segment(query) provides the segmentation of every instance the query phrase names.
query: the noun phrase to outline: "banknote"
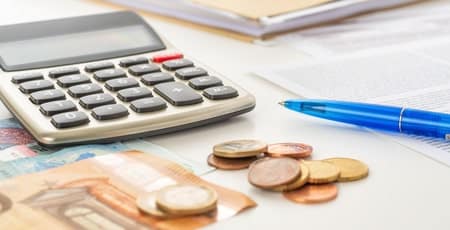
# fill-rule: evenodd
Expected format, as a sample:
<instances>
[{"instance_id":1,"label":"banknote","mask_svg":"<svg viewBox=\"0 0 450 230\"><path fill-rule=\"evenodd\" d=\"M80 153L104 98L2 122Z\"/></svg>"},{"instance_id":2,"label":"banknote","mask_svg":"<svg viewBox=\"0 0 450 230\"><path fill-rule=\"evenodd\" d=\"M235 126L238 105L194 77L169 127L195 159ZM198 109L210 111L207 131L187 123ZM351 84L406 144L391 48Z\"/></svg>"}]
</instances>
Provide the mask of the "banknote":
<instances>
[{"instance_id":1,"label":"banknote","mask_svg":"<svg viewBox=\"0 0 450 230\"><path fill-rule=\"evenodd\" d=\"M0 181L0 229L52 229L197 229L212 223L232 217L249 208L256 206L255 202L244 194L207 182L179 165L151 154L134 151L128 151L123 153L109 154L77 162L57 168ZM176 184L191 184L208 187L217 193L217 209L208 213L174 218L158 218L140 211L136 202L138 196L157 191L166 186ZM186 193L182 197L189 197L190 193Z\"/></svg>"},{"instance_id":2,"label":"banknote","mask_svg":"<svg viewBox=\"0 0 450 230\"><path fill-rule=\"evenodd\" d=\"M31 143L35 142L34 141L33 137L25 130L15 118L7 118L9 119L4 119L0 120L0 150L2 150L9 147L17 145L23 145Z\"/></svg>"}]
</instances>

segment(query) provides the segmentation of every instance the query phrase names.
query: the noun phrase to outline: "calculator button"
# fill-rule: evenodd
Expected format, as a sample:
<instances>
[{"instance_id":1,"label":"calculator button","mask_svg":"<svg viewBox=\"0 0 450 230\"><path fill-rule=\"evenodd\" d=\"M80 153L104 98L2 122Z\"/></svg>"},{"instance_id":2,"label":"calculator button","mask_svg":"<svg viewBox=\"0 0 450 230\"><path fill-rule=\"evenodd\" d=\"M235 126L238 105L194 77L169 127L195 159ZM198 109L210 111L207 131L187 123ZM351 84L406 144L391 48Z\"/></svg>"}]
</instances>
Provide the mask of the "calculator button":
<instances>
[{"instance_id":1,"label":"calculator button","mask_svg":"<svg viewBox=\"0 0 450 230\"><path fill-rule=\"evenodd\" d=\"M67 128L81 125L89 123L89 119L85 113L79 111L76 111L72 112L68 112L59 114L52 116L51 123L57 128Z\"/></svg>"},{"instance_id":2,"label":"calculator button","mask_svg":"<svg viewBox=\"0 0 450 230\"><path fill-rule=\"evenodd\" d=\"M200 103L204 100L198 93L184 84L179 82L167 82L169 83L164 83L156 85L154 89L156 93L157 93L172 104L176 106L180 106Z\"/></svg>"},{"instance_id":3,"label":"calculator button","mask_svg":"<svg viewBox=\"0 0 450 230\"><path fill-rule=\"evenodd\" d=\"M163 64L163 68L167 69L165 70L173 71L181 68L190 67L194 66L193 62L189 60L185 59L177 59L173 60L165 61Z\"/></svg>"},{"instance_id":4,"label":"calculator button","mask_svg":"<svg viewBox=\"0 0 450 230\"><path fill-rule=\"evenodd\" d=\"M143 57L138 57L134 58L129 58L121 60L119 64L120 66L125 68L131 66L139 64L144 64L149 62L147 58Z\"/></svg>"},{"instance_id":5,"label":"calculator button","mask_svg":"<svg viewBox=\"0 0 450 230\"><path fill-rule=\"evenodd\" d=\"M108 90L115 91L121 90L126 88L137 87L139 86L139 83L133 78L118 78L120 79L116 79L108 80L105 85L105 86Z\"/></svg>"},{"instance_id":6,"label":"calculator button","mask_svg":"<svg viewBox=\"0 0 450 230\"><path fill-rule=\"evenodd\" d=\"M190 68L186 68L180 69L175 72L175 76L183 80L189 80L195 77L207 75L207 71L201 68L195 67L188 67Z\"/></svg>"},{"instance_id":7,"label":"calculator button","mask_svg":"<svg viewBox=\"0 0 450 230\"><path fill-rule=\"evenodd\" d=\"M106 105L98 107L92 110L92 115L95 119L100 120L107 120L119 118L124 117L129 115L129 113L126 107L120 104L115 104L111 105Z\"/></svg>"},{"instance_id":8,"label":"calculator button","mask_svg":"<svg viewBox=\"0 0 450 230\"><path fill-rule=\"evenodd\" d=\"M99 81L101 81L103 82L111 79L120 78L126 77L126 73L123 70L119 69L106 69L104 70L96 71L94 74L94 78Z\"/></svg>"},{"instance_id":9,"label":"calculator button","mask_svg":"<svg viewBox=\"0 0 450 230\"><path fill-rule=\"evenodd\" d=\"M170 60L183 58L183 54L179 53L163 53L161 54L160 54L153 56L152 61L156 63L162 63L162 62Z\"/></svg>"},{"instance_id":10,"label":"calculator button","mask_svg":"<svg viewBox=\"0 0 450 230\"><path fill-rule=\"evenodd\" d=\"M21 83L19 88L22 92L27 94L42 90L51 89L55 88L54 87L53 83L51 81L47 80L33 80L35 81L30 81L22 83Z\"/></svg>"},{"instance_id":11,"label":"calculator button","mask_svg":"<svg viewBox=\"0 0 450 230\"><path fill-rule=\"evenodd\" d=\"M161 83L167 82L174 81L174 78L169 73L163 72L157 72L159 73L154 73L143 75L141 79L141 82L145 84L150 86L155 85Z\"/></svg>"},{"instance_id":12,"label":"calculator button","mask_svg":"<svg viewBox=\"0 0 450 230\"><path fill-rule=\"evenodd\" d=\"M92 73L101 70L105 69L109 69L114 68L114 63L110 62L98 62L100 63L95 63L87 64L85 67L85 71L89 73Z\"/></svg>"},{"instance_id":13,"label":"calculator button","mask_svg":"<svg viewBox=\"0 0 450 230\"><path fill-rule=\"evenodd\" d=\"M212 87L217 86L222 86L222 82L219 78L212 76L205 76L203 77L198 77L193 79L189 81L189 86L197 90L201 90Z\"/></svg>"},{"instance_id":14,"label":"calculator button","mask_svg":"<svg viewBox=\"0 0 450 230\"><path fill-rule=\"evenodd\" d=\"M41 113L47 116L51 116L55 114L72 111L76 111L77 109L76 105L71 101L65 100L60 100L62 101L58 101L48 102L41 105L39 111L40 109Z\"/></svg>"},{"instance_id":15,"label":"calculator button","mask_svg":"<svg viewBox=\"0 0 450 230\"><path fill-rule=\"evenodd\" d=\"M44 79L42 73L36 72L30 72L28 73L27 73L16 75L12 77L11 82L15 83L16 84L24 82L33 80L37 80Z\"/></svg>"},{"instance_id":16,"label":"calculator button","mask_svg":"<svg viewBox=\"0 0 450 230\"><path fill-rule=\"evenodd\" d=\"M30 94L30 100L35 104L42 104L48 102L57 100L61 100L65 99L65 94L60 90L55 89L52 89L48 90L44 90L36 92Z\"/></svg>"},{"instance_id":17,"label":"calculator button","mask_svg":"<svg viewBox=\"0 0 450 230\"><path fill-rule=\"evenodd\" d=\"M66 75L79 74L80 72L80 70L78 68L74 67L67 67L65 68L64 68L52 70L49 72L49 76L52 78L57 78Z\"/></svg>"},{"instance_id":18,"label":"calculator button","mask_svg":"<svg viewBox=\"0 0 450 230\"><path fill-rule=\"evenodd\" d=\"M69 87L80 84L89 83L91 82L90 78L88 76L81 74L76 74L74 75L70 75L58 78L57 83L59 86L64 87Z\"/></svg>"},{"instance_id":19,"label":"calculator button","mask_svg":"<svg viewBox=\"0 0 450 230\"><path fill-rule=\"evenodd\" d=\"M102 93L100 94L96 94L85 96L81 98L80 99L80 105L84 108L89 109L104 105L111 104L115 104L115 100L110 94L106 94Z\"/></svg>"},{"instance_id":20,"label":"calculator button","mask_svg":"<svg viewBox=\"0 0 450 230\"><path fill-rule=\"evenodd\" d=\"M78 85L70 87L68 91L69 95L70 95L73 97L78 98L89 95L93 94L102 93L103 91L103 90L99 85L95 84L81 84L83 85Z\"/></svg>"},{"instance_id":21,"label":"calculator button","mask_svg":"<svg viewBox=\"0 0 450 230\"><path fill-rule=\"evenodd\" d=\"M166 102L162 99L158 97L155 97L151 98L145 98L137 100L131 102L130 108L134 111L138 113L150 112L157 111L167 108L167 106Z\"/></svg>"},{"instance_id":22,"label":"calculator button","mask_svg":"<svg viewBox=\"0 0 450 230\"><path fill-rule=\"evenodd\" d=\"M142 75L155 72L159 72L160 71L160 67L158 65L152 64L141 64L139 65L135 65L130 67L128 71L129 71L129 73L135 76L142 76Z\"/></svg>"},{"instance_id":23,"label":"calculator button","mask_svg":"<svg viewBox=\"0 0 450 230\"><path fill-rule=\"evenodd\" d=\"M121 100L125 102L133 101L137 99L149 97L152 97L152 93L148 88L144 87L137 87L135 88L131 88L120 90L117 95L117 97Z\"/></svg>"},{"instance_id":24,"label":"calculator button","mask_svg":"<svg viewBox=\"0 0 450 230\"><path fill-rule=\"evenodd\" d=\"M229 86L218 86L216 87L209 88L205 90L204 89L203 95L209 99L214 100L226 99L236 97L238 96L238 94L237 90Z\"/></svg>"}]
</instances>

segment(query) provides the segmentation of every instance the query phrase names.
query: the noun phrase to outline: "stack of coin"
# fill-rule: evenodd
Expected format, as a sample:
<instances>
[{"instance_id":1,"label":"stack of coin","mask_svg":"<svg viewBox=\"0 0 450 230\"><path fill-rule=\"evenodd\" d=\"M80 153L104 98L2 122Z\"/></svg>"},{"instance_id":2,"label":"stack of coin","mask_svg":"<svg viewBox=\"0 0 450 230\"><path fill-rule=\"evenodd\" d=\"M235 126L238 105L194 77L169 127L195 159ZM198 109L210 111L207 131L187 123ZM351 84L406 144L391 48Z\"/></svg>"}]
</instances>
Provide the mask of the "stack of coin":
<instances>
[{"instance_id":1,"label":"stack of coin","mask_svg":"<svg viewBox=\"0 0 450 230\"><path fill-rule=\"evenodd\" d=\"M215 167L219 169L228 170L236 170L248 168L250 164L259 158L263 153L267 151L267 144L263 142L255 140L234 140L215 145L213 148L213 153L209 155L207 160L208 164Z\"/></svg>"},{"instance_id":2,"label":"stack of coin","mask_svg":"<svg viewBox=\"0 0 450 230\"><path fill-rule=\"evenodd\" d=\"M216 192L210 188L204 186L188 184L179 184L165 187L155 192L148 193L141 195L137 198L137 204L140 210L150 215L161 218L170 218L204 214L216 210L218 196Z\"/></svg>"}]
</instances>

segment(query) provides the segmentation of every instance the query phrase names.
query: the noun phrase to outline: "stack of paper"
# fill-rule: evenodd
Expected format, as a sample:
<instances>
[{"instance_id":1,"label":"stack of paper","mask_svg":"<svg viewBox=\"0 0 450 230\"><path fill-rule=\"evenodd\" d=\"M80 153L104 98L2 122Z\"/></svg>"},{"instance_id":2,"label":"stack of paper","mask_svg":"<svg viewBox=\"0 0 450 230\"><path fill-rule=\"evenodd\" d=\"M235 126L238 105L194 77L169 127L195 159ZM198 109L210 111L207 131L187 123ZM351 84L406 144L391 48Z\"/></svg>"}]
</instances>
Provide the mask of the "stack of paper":
<instances>
[{"instance_id":1,"label":"stack of paper","mask_svg":"<svg viewBox=\"0 0 450 230\"><path fill-rule=\"evenodd\" d=\"M416 1L418 0L304 0L248 0L244 1L238 0L217 0L213 1L207 0L136 0L108 0L110 1L138 9L142 9L159 14L210 26L216 27L232 31L257 37L313 25L353 15L358 13L386 8Z\"/></svg>"}]
</instances>

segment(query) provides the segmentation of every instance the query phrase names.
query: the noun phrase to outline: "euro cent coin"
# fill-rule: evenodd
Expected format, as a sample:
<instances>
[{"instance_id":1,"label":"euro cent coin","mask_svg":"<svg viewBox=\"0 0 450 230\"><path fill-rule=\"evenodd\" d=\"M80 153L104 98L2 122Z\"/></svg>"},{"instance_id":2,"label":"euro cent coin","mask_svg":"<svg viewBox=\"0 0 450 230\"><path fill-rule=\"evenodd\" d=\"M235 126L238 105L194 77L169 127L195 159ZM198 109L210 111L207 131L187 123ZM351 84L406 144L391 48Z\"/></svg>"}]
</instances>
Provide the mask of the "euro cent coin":
<instances>
[{"instance_id":1,"label":"euro cent coin","mask_svg":"<svg viewBox=\"0 0 450 230\"><path fill-rule=\"evenodd\" d=\"M301 168L299 163L297 160L290 158L263 158L252 163L249 169L248 175L248 179L249 183L257 187L265 189L270 189L279 186L291 183L297 180L301 175Z\"/></svg>"},{"instance_id":2,"label":"euro cent coin","mask_svg":"<svg viewBox=\"0 0 450 230\"><path fill-rule=\"evenodd\" d=\"M209 165L215 167L219 169L228 170L236 170L245 169L249 167L254 161L258 159L257 157L234 158L228 158L218 157L211 153L208 157L207 161Z\"/></svg>"},{"instance_id":3,"label":"euro cent coin","mask_svg":"<svg viewBox=\"0 0 450 230\"><path fill-rule=\"evenodd\" d=\"M303 161L308 167L310 172L309 179L308 177L308 182L312 184L319 184L335 182L339 178L340 172L339 168L333 164L328 162L322 161Z\"/></svg>"},{"instance_id":4,"label":"euro cent coin","mask_svg":"<svg viewBox=\"0 0 450 230\"><path fill-rule=\"evenodd\" d=\"M270 144L266 153L266 155L270 156L271 157L284 157L301 158L305 158L310 156L313 150L312 146L306 144L298 143L279 143L275 144Z\"/></svg>"},{"instance_id":5,"label":"euro cent coin","mask_svg":"<svg viewBox=\"0 0 450 230\"><path fill-rule=\"evenodd\" d=\"M303 163L299 163L300 165L301 171L301 175L298 179L293 182L289 184L283 185L278 186L271 189L273 191L281 192L294 190L298 189L307 183L309 176L309 168Z\"/></svg>"},{"instance_id":6,"label":"euro cent coin","mask_svg":"<svg viewBox=\"0 0 450 230\"><path fill-rule=\"evenodd\" d=\"M193 215L205 213L216 209L218 196L216 192L212 189L204 186L189 184L181 184L179 185L173 185L165 187L158 191L156 197L156 206L161 210L166 213L178 215Z\"/></svg>"},{"instance_id":7,"label":"euro cent coin","mask_svg":"<svg viewBox=\"0 0 450 230\"><path fill-rule=\"evenodd\" d=\"M329 159L325 159L324 161L331 163L338 167L340 171L340 175L338 179L338 181L343 182L359 180L368 176L369 172L368 166L362 162L358 160L349 158L331 158Z\"/></svg>"},{"instance_id":8,"label":"euro cent coin","mask_svg":"<svg viewBox=\"0 0 450 230\"><path fill-rule=\"evenodd\" d=\"M338 194L338 187L334 184L322 184L318 185L308 184L297 190L286 192L283 193L283 196L289 200L298 203L304 203L308 204L313 203L319 203L326 202L332 200L336 198Z\"/></svg>"},{"instance_id":9,"label":"euro cent coin","mask_svg":"<svg viewBox=\"0 0 450 230\"><path fill-rule=\"evenodd\" d=\"M263 142L255 140L235 140L231 141L218 144L213 147L213 155L226 158L239 158L256 156L262 153L267 151L267 144Z\"/></svg>"}]
</instances>

